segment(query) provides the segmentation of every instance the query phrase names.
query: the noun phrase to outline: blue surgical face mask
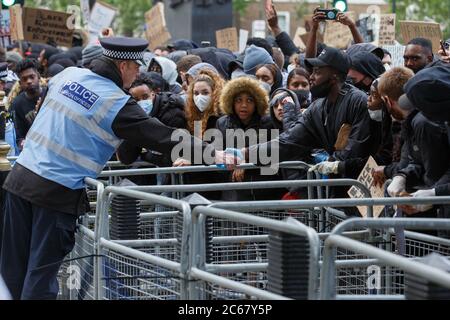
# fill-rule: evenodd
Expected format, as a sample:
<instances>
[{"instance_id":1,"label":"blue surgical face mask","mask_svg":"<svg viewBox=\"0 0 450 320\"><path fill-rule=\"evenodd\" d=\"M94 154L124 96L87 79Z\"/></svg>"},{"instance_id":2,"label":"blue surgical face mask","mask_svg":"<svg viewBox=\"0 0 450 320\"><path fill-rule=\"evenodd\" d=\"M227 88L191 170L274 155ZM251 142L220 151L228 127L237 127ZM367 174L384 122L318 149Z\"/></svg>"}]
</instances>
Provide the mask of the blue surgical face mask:
<instances>
[{"instance_id":1,"label":"blue surgical face mask","mask_svg":"<svg viewBox=\"0 0 450 320\"><path fill-rule=\"evenodd\" d=\"M148 114L150 114L152 112L153 106L153 100L142 100L137 102L142 109Z\"/></svg>"}]
</instances>

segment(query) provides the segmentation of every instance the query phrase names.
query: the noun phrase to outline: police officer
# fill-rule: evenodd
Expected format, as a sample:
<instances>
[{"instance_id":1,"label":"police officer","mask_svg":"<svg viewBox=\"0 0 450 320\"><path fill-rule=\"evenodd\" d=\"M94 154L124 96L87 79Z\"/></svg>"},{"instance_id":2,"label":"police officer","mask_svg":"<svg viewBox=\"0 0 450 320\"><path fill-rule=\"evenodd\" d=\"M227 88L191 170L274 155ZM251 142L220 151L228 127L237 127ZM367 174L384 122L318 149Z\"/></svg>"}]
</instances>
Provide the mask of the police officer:
<instances>
[{"instance_id":1,"label":"police officer","mask_svg":"<svg viewBox=\"0 0 450 320\"><path fill-rule=\"evenodd\" d=\"M85 186L84 177L97 177L122 140L129 140L137 145L166 154L179 142L171 140L173 129L148 116L126 92L137 76L148 43L140 39L116 37L102 38L103 56L92 62L91 69L68 68L51 79L46 97L39 113L27 136L25 147L4 185L6 192L4 230L0 262L0 272L14 299L55 299L58 292L57 273L63 259L73 248L77 217L84 213ZM211 147L188 135L183 141L192 148L199 147L213 153ZM220 151L215 151L215 160L221 163L232 158Z\"/></svg>"}]
</instances>

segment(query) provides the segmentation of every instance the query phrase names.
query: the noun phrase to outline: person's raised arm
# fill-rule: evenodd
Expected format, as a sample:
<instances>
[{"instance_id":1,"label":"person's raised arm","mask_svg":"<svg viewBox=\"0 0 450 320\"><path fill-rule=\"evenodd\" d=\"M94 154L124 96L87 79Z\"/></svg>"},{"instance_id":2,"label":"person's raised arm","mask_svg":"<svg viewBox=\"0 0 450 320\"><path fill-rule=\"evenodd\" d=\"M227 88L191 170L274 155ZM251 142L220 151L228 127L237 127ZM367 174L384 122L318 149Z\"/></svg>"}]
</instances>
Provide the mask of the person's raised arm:
<instances>
[{"instance_id":1,"label":"person's raised arm","mask_svg":"<svg viewBox=\"0 0 450 320\"><path fill-rule=\"evenodd\" d=\"M346 26L348 26L352 34L355 45L357 43L363 43L364 41L363 37L362 36L359 32L355 23L349 16L342 12L339 12L336 17L336 21Z\"/></svg>"},{"instance_id":2,"label":"person's raised arm","mask_svg":"<svg viewBox=\"0 0 450 320\"><path fill-rule=\"evenodd\" d=\"M316 11L321 7L317 7L314 11L314 14L312 20L312 25L310 33L309 31L309 36L307 41L305 54L305 58L315 58L317 54L317 34L319 27L320 22L325 20L325 13Z\"/></svg>"},{"instance_id":3,"label":"person's raised arm","mask_svg":"<svg viewBox=\"0 0 450 320\"><path fill-rule=\"evenodd\" d=\"M277 13L275 8L273 4L269 7L265 6L266 19L270 30L275 38L277 44L285 56L291 56L292 54L299 53L299 50L286 32L283 32L279 26Z\"/></svg>"}]
</instances>

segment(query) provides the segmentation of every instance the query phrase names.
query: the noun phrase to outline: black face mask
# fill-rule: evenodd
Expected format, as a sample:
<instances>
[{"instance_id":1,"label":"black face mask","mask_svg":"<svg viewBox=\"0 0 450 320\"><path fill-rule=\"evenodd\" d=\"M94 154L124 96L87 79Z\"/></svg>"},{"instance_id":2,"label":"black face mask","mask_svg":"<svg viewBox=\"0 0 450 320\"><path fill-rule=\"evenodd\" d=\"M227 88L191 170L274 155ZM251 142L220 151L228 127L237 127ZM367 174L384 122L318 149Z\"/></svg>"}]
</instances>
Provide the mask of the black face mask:
<instances>
[{"instance_id":1,"label":"black face mask","mask_svg":"<svg viewBox=\"0 0 450 320\"><path fill-rule=\"evenodd\" d=\"M321 84L320 84L310 88L313 99L322 98L327 97L331 90L331 88L330 79L329 79Z\"/></svg>"},{"instance_id":2,"label":"black face mask","mask_svg":"<svg viewBox=\"0 0 450 320\"><path fill-rule=\"evenodd\" d=\"M305 107L309 105L310 103L310 91L306 90L293 90L293 91L296 95L301 106L301 107Z\"/></svg>"}]
</instances>

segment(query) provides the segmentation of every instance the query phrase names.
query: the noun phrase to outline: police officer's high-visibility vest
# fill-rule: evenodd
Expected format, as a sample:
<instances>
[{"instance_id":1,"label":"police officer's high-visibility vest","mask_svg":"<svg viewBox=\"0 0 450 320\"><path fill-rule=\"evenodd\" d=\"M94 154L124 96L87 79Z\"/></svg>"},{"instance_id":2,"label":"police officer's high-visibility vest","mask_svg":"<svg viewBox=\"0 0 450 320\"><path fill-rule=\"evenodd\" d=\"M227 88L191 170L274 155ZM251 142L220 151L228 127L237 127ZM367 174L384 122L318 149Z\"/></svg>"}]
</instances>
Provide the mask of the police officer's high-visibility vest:
<instances>
[{"instance_id":1,"label":"police officer's high-visibility vest","mask_svg":"<svg viewBox=\"0 0 450 320\"><path fill-rule=\"evenodd\" d=\"M26 137L25 147L18 159L18 163L40 176L72 189L80 189L85 186L84 181L85 177L96 178L122 141L112 131L112 123L118 113L125 105L130 97L123 92L114 82L98 75L89 70L71 67L65 70L50 80L47 96L40 111Z\"/></svg>"}]
</instances>

